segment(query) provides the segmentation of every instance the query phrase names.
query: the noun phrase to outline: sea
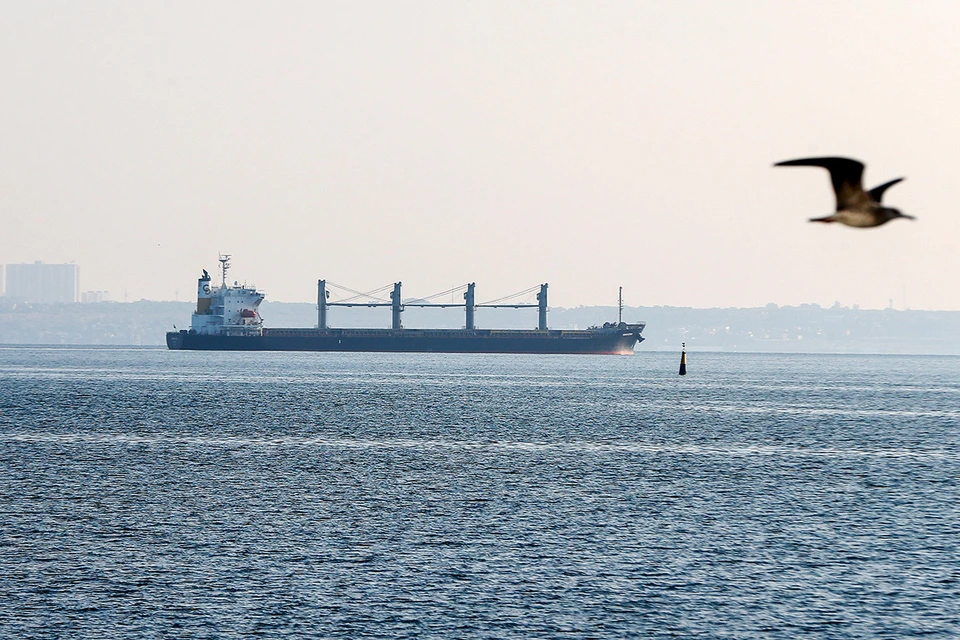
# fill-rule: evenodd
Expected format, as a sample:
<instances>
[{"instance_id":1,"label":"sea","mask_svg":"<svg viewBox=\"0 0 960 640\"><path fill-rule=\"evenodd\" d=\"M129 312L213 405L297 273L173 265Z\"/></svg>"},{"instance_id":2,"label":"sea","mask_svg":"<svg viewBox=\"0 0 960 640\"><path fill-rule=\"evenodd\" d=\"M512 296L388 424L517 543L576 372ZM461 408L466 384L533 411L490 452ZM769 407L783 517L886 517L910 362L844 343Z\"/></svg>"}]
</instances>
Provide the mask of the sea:
<instances>
[{"instance_id":1,"label":"sea","mask_svg":"<svg viewBox=\"0 0 960 640\"><path fill-rule=\"evenodd\" d=\"M630 356L537 356L503 355L188 352L149 348L0 347L0 638L960 638L960 357L719 353L688 352L688 375L680 377L678 353L642 351Z\"/></svg>"}]
</instances>

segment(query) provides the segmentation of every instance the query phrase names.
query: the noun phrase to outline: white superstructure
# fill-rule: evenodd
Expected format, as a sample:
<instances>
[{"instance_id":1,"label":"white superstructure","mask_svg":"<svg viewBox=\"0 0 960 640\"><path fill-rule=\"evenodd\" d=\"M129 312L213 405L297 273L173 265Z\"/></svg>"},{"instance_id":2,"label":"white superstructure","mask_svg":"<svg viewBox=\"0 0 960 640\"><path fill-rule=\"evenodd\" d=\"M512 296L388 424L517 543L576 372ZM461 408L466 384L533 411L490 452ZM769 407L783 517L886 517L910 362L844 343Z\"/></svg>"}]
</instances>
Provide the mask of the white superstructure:
<instances>
[{"instance_id":1,"label":"white superstructure","mask_svg":"<svg viewBox=\"0 0 960 640\"><path fill-rule=\"evenodd\" d=\"M222 282L220 286L211 286L211 278L206 269L198 280L197 309L192 315L191 329L198 334L239 336L262 335L262 319L257 309L265 296L254 288L235 282L233 286L228 286L226 282L226 273L229 267L229 255L220 256L222 275Z\"/></svg>"}]
</instances>

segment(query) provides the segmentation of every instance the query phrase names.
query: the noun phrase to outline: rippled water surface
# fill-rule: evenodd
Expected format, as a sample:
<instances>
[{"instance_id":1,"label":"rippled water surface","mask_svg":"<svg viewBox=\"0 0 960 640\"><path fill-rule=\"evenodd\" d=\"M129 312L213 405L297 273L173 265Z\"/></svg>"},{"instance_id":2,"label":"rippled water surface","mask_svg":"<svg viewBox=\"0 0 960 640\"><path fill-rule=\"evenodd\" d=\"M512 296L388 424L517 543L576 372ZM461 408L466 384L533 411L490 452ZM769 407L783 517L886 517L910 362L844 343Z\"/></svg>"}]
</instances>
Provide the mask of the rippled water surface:
<instances>
[{"instance_id":1,"label":"rippled water surface","mask_svg":"<svg viewBox=\"0 0 960 640\"><path fill-rule=\"evenodd\" d=\"M97 637L537 637L615 638L634 637L958 637L960 624L960 358L719 354L691 354L687 377L676 376L677 354L638 353L634 357L381 354L190 353L160 350L0 348L0 637L38 638Z\"/></svg>"}]
</instances>

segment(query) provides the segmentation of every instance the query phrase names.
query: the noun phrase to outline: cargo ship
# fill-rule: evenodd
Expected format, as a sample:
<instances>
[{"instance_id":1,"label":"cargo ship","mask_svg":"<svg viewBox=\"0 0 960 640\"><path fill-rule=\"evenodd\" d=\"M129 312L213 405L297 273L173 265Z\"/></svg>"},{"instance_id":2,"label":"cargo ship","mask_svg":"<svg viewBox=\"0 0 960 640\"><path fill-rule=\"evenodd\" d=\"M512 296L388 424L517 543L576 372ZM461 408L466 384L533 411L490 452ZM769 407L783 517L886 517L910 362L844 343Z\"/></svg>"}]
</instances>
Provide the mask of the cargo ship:
<instances>
[{"instance_id":1,"label":"cargo ship","mask_svg":"<svg viewBox=\"0 0 960 640\"><path fill-rule=\"evenodd\" d=\"M632 354L636 345L643 340L642 333L646 323L626 323L622 321L622 287L619 320L581 330L557 330L547 328L547 284L541 284L536 304L475 304L475 283L465 284L464 304L440 304L401 300L401 282L394 283L389 302L330 302L325 279L318 281L318 322L315 328L265 328L258 307L266 296L255 287L237 283L228 286L226 277L230 256L220 256L222 280L219 286L211 284L211 277L205 269L198 281L196 310L191 317L191 328L166 333L166 344L172 350L305 351L566 354ZM388 306L392 308L392 324L390 328L332 328L327 326L327 310L334 306L351 307L367 307ZM404 307L460 307L465 309L465 326L461 329L412 329L403 327L401 320ZM482 329L475 326L476 308L515 308L536 307L539 311L538 329Z\"/></svg>"}]
</instances>

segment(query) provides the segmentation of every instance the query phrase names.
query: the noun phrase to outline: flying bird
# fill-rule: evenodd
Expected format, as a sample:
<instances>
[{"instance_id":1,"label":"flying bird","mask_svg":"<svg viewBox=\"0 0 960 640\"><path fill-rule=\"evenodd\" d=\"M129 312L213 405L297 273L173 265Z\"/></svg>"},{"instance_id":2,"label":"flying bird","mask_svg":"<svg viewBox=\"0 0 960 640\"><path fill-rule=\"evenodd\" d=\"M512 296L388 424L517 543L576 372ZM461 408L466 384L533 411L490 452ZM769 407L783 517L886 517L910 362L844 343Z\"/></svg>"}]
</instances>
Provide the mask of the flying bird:
<instances>
[{"instance_id":1,"label":"flying bird","mask_svg":"<svg viewBox=\"0 0 960 640\"><path fill-rule=\"evenodd\" d=\"M905 178L896 178L866 191L862 188L862 176L864 169L864 164L856 160L842 157L820 157L790 160L777 163L773 166L812 166L826 168L830 173L831 181L836 197L836 212L828 216L810 219L810 221L827 223L838 222L847 226L864 228L880 226L895 218L915 219L914 217L903 213L897 209L881 205L882 196L886 190Z\"/></svg>"}]
</instances>

